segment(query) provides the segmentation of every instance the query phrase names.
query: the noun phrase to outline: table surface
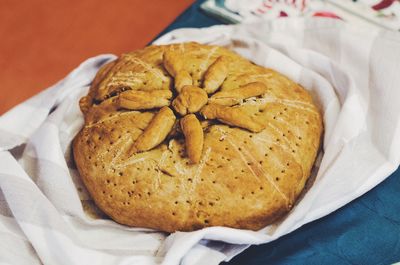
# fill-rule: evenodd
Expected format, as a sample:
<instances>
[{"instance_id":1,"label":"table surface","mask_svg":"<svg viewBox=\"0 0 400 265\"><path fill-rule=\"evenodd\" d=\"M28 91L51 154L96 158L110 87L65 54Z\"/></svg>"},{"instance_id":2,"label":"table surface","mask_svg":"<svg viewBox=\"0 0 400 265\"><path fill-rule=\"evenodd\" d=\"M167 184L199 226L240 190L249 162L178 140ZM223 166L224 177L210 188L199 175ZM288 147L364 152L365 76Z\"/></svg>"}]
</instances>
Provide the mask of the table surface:
<instances>
[{"instance_id":1,"label":"table surface","mask_svg":"<svg viewBox=\"0 0 400 265\"><path fill-rule=\"evenodd\" d=\"M387 179L368 193L326 217L305 225L299 229L271 243L251 247L226 264L232 265L291 264L289 265L304 264L310 265L315 264L359 264L366 265L389 264L400 261L400 170L398 170ZM221 22L204 14L199 10L199 6L202 1L197 1L174 21L163 33L182 27L204 27L221 24Z\"/></svg>"}]
</instances>

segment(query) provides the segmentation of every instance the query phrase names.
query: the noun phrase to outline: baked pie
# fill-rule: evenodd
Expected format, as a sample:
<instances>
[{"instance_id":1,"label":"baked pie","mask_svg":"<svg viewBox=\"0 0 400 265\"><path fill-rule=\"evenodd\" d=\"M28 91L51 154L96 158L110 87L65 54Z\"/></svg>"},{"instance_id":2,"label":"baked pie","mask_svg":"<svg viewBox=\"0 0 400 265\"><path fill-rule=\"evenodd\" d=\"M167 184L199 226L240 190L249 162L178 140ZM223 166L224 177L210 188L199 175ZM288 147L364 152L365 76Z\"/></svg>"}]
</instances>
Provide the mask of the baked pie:
<instances>
[{"instance_id":1,"label":"baked pie","mask_svg":"<svg viewBox=\"0 0 400 265\"><path fill-rule=\"evenodd\" d=\"M117 222L125 225L151 228L168 232L193 230L211 226L224 226L246 229L258 230L273 222L291 209L306 183L318 151L323 128L320 114L309 93L299 85L275 71L257 65L226 48L195 43L183 43L149 47L122 55L117 59L104 65L98 72L87 95L80 100L80 106L85 118L84 126L74 140L73 151L77 167L85 185L98 207Z\"/></svg>"}]
</instances>

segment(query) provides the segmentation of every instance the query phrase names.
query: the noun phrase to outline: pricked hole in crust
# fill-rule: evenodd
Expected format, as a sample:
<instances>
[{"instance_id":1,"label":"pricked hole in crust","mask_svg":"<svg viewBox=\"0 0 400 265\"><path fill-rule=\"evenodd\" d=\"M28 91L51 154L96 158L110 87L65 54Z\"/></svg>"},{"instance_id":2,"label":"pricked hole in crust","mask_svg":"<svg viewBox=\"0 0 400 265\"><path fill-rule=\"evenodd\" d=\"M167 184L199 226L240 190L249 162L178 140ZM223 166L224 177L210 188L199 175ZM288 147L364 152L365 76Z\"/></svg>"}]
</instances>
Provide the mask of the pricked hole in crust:
<instances>
[{"instance_id":1,"label":"pricked hole in crust","mask_svg":"<svg viewBox=\"0 0 400 265\"><path fill-rule=\"evenodd\" d=\"M176 201L174 202L175 204L176 205L180 202Z\"/></svg>"},{"instance_id":2,"label":"pricked hole in crust","mask_svg":"<svg viewBox=\"0 0 400 265\"><path fill-rule=\"evenodd\" d=\"M147 192L147 195L150 196L151 196L151 192Z\"/></svg>"},{"instance_id":3,"label":"pricked hole in crust","mask_svg":"<svg viewBox=\"0 0 400 265\"><path fill-rule=\"evenodd\" d=\"M103 190L102 193L105 194L106 194L106 191Z\"/></svg>"},{"instance_id":4,"label":"pricked hole in crust","mask_svg":"<svg viewBox=\"0 0 400 265\"><path fill-rule=\"evenodd\" d=\"M296 152L293 148L292 153L296 153Z\"/></svg>"},{"instance_id":5,"label":"pricked hole in crust","mask_svg":"<svg viewBox=\"0 0 400 265\"><path fill-rule=\"evenodd\" d=\"M216 184L216 181L214 180L211 182L214 184Z\"/></svg>"},{"instance_id":6,"label":"pricked hole in crust","mask_svg":"<svg viewBox=\"0 0 400 265\"><path fill-rule=\"evenodd\" d=\"M280 142L280 139L278 138L275 139L277 140L275 141Z\"/></svg>"},{"instance_id":7,"label":"pricked hole in crust","mask_svg":"<svg viewBox=\"0 0 400 265\"><path fill-rule=\"evenodd\" d=\"M245 173L245 170L243 169L240 170L242 171L240 172Z\"/></svg>"},{"instance_id":8,"label":"pricked hole in crust","mask_svg":"<svg viewBox=\"0 0 400 265\"><path fill-rule=\"evenodd\" d=\"M225 147L225 150L228 151L230 149L227 147Z\"/></svg>"},{"instance_id":9,"label":"pricked hole in crust","mask_svg":"<svg viewBox=\"0 0 400 265\"><path fill-rule=\"evenodd\" d=\"M193 182L192 178L188 178L187 181L189 182Z\"/></svg>"},{"instance_id":10,"label":"pricked hole in crust","mask_svg":"<svg viewBox=\"0 0 400 265\"><path fill-rule=\"evenodd\" d=\"M268 157L268 153L265 153L264 156L267 157Z\"/></svg>"},{"instance_id":11,"label":"pricked hole in crust","mask_svg":"<svg viewBox=\"0 0 400 265\"><path fill-rule=\"evenodd\" d=\"M237 180L238 178L238 176L235 176L234 179Z\"/></svg>"},{"instance_id":12,"label":"pricked hole in crust","mask_svg":"<svg viewBox=\"0 0 400 265\"><path fill-rule=\"evenodd\" d=\"M285 164L288 166L290 166L290 163L288 162Z\"/></svg>"},{"instance_id":13,"label":"pricked hole in crust","mask_svg":"<svg viewBox=\"0 0 400 265\"><path fill-rule=\"evenodd\" d=\"M285 107L284 110L285 111L289 110Z\"/></svg>"},{"instance_id":14,"label":"pricked hole in crust","mask_svg":"<svg viewBox=\"0 0 400 265\"><path fill-rule=\"evenodd\" d=\"M253 191L251 191L251 194L254 195L256 193Z\"/></svg>"},{"instance_id":15,"label":"pricked hole in crust","mask_svg":"<svg viewBox=\"0 0 400 265\"><path fill-rule=\"evenodd\" d=\"M253 134L252 136L251 134L247 137L252 138L253 138Z\"/></svg>"},{"instance_id":16,"label":"pricked hole in crust","mask_svg":"<svg viewBox=\"0 0 400 265\"><path fill-rule=\"evenodd\" d=\"M263 161L260 160L259 163L261 166L263 163Z\"/></svg>"},{"instance_id":17,"label":"pricked hole in crust","mask_svg":"<svg viewBox=\"0 0 400 265\"><path fill-rule=\"evenodd\" d=\"M275 180L278 181L281 179L278 177L276 177Z\"/></svg>"},{"instance_id":18,"label":"pricked hole in crust","mask_svg":"<svg viewBox=\"0 0 400 265\"><path fill-rule=\"evenodd\" d=\"M191 201L190 200L186 200L186 203L191 204Z\"/></svg>"},{"instance_id":19,"label":"pricked hole in crust","mask_svg":"<svg viewBox=\"0 0 400 265\"><path fill-rule=\"evenodd\" d=\"M281 173L285 173L285 170L281 170Z\"/></svg>"},{"instance_id":20,"label":"pricked hole in crust","mask_svg":"<svg viewBox=\"0 0 400 265\"><path fill-rule=\"evenodd\" d=\"M111 181L108 179L106 180L107 184L110 184Z\"/></svg>"},{"instance_id":21,"label":"pricked hole in crust","mask_svg":"<svg viewBox=\"0 0 400 265\"><path fill-rule=\"evenodd\" d=\"M300 136L297 138L300 140L302 140L302 137Z\"/></svg>"},{"instance_id":22,"label":"pricked hole in crust","mask_svg":"<svg viewBox=\"0 0 400 265\"><path fill-rule=\"evenodd\" d=\"M309 121L307 121L309 120L305 121L305 124L309 125Z\"/></svg>"},{"instance_id":23,"label":"pricked hole in crust","mask_svg":"<svg viewBox=\"0 0 400 265\"><path fill-rule=\"evenodd\" d=\"M269 150L272 151L273 151L273 147L269 147Z\"/></svg>"},{"instance_id":24,"label":"pricked hole in crust","mask_svg":"<svg viewBox=\"0 0 400 265\"><path fill-rule=\"evenodd\" d=\"M173 214L171 215L176 216L176 213L174 212L171 213Z\"/></svg>"},{"instance_id":25,"label":"pricked hole in crust","mask_svg":"<svg viewBox=\"0 0 400 265\"><path fill-rule=\"evenodd\" d=\"M209 224L209 220L205 219L204 222L205 224Z\"/></svg>"},{"instance_id":26,"label":"pricked hole in crust","mask_svg":"<svg viewBox=\"0 0 400 265\"><path fill-rule=\"evenodd\" d=\"M261 190L265 189L261 186L258 188Z\"/></svg>"},{"instance_id":27,"label":"pricked hole in crust","mask_svg":"<svg viewBox=\"0 0 400 265\"><path fill-rule=\"evenodd\" d=\"M237 149L240 151L242 151L242 148L240 147Z\"/></svg>"},{"instance_id":28,"label":"pricked hole in crust","mask_svg":"<svg viewBox=\"0 0 400 265\"><path fill-rule=\"evenodd\" d=\"M119 176L123 176L123 172L119 172L118 174Z\"/></svg>"},{"instance_id":29,"label":"pricked hole in crust","mask_svg":"<svg viewBox=\"0 0 400 265\"><path fill-rule=\"evenodd\" d=\"M214 206L214 203L213 202L209 202L210 207L211 206Z\"/></svg>"}]
</instances>

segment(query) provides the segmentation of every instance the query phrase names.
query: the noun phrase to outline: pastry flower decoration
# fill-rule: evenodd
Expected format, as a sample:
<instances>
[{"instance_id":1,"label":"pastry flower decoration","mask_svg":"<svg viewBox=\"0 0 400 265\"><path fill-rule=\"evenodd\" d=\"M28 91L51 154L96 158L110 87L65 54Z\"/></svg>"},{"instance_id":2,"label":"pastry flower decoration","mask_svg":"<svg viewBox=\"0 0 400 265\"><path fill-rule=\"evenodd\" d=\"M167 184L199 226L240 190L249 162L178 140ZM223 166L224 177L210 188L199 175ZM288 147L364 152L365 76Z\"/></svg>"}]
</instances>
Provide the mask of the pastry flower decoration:
<instances>
[{"instance_id":1,"label":"pastry flower decoration","mask_svg":"<svg viewBox=\"0 0 400 265\"><path fill-rule=\"evenodd\" d=\"M200 120L217 120L225 124L242 128L254 132L262 131L265 126L257 122L239 106L246 98L261 96L267 92L267 88L262 82L252 82L233 90L217 92L228 75L229 59L223 56L218 57L204 73L202 87L194 86L191 75L183 68L184 60L179 52L169 50L164 52L163 61L164 67L174 79L175 91L165 90L153 90L149 91L129 90L120 93L117 100L119 107L131 110L159 109L143 132L134 143L131 151L135 153L147 151L157 146L167 138L176 128L177 123L185 139L186 152L190 161L195 164L199 162L202 154L204 138L203 127Z\"/></svg>"}]
</instances>

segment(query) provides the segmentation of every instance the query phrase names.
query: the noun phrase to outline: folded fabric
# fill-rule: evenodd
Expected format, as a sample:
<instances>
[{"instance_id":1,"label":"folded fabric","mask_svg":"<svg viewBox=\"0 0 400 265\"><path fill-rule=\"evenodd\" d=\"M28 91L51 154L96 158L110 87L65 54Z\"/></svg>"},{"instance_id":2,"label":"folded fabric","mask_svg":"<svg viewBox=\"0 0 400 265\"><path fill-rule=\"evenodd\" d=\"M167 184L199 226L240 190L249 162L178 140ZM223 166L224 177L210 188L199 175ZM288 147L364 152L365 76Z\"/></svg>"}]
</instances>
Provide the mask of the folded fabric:
<instances>
[{"instance_id":1,"label":"folded fabric","mask_svg":"<svg viewBox=\"0 0 400 265\"><path fill-rule=\"evenodd\" d=\"M0 240L0 262L27 264L217 264L223 260L228 260L246 248L250 244L260 244L274 240L312 221L328 214L363 194L381 182L398 167L400 159L400 106L397 101L400 97L398 68L400 60L400 35L392 32L366 29L358 29L339 21L324 19L288 19L266 23L220 26L202 29L183 29L174 31L156 40L156 44L190 41L227 46L258 64L278 70L311 91L324 115L325 132L322 150L314 171L316 179L312 187L290 213L282 220L257 232L220 227L212 227L193 232L177 232L170 235L146 229L125 227L103 217L88 214L94 207L78 175L71 156L70 142L82 126L82 117L78 105L79 98L85 94L96 71L104 63L116 57L111 55L98 56L88 60L57 84L0 117L0 232L5 240Z\"/></svg>"}]
</instances>

